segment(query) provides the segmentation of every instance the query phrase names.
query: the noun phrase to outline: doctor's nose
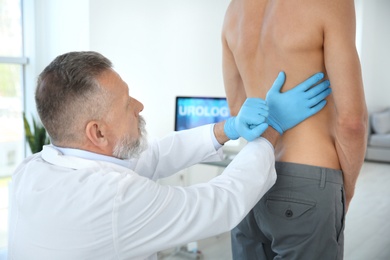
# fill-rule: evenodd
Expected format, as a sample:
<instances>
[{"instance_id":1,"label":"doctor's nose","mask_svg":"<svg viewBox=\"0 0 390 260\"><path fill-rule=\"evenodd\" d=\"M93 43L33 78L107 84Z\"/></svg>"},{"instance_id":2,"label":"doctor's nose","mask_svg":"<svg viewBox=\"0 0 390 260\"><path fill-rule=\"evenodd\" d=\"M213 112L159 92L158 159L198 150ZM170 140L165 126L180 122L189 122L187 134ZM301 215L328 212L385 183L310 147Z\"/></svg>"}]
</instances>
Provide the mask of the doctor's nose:
<instances>
[{"instance_id":1,"label":"doctor's nose","mask_svg":"<svg viewBox=\"0 0 390 260\"><path fill-rule=\"evenodd\" d=\"M144 107L144 106L141 102L136 99L134 99L136 102L136 110L138 114L143 111Z\"/></svg>"}]
</instances>

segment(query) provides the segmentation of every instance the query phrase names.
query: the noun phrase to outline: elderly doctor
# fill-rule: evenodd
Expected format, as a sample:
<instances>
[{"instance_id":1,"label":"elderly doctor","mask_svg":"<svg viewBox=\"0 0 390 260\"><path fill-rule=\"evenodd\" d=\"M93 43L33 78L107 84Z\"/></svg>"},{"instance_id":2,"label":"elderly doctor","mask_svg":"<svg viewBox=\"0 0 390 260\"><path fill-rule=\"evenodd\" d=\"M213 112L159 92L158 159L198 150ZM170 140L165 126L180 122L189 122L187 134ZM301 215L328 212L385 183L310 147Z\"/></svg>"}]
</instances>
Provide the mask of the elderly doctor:
<instances>
[{"instance_id":1,"label":"elderly doctor","mask_svg":"<svg viewBox=\"0 0 390 260\"><path fill-rule=\"evenodd\" d=\"M36 103L40 118L50 136L52 144L44 147L42 152L33 155L24 160L14 173L11 186L11 208L9 234L9 259L53 259L57 260L82 259L158 259L155 252L228 231L237 225L261 197L275 182L273 146L280 134L272 128L285 131L322 109L330 92L329 83L325 81L313 87L321 78L321 74L315 75L285 94L279 91L284 82L284 73L279 75L267 97L267 103L259 98L248 98L237 117L233 117L224 122L175 133L146 145L145 139L144 122L139 113L143 110L143 105L129 94L128 86L112 68L112 62L97 52L70 52L58 57L40 74L36 91ZM166 177L182 169L201 162L221 159L221 147L227 141L242 136L250 141L229 165L222 174L207 183L186 187L164 186L154 182L159 178Z\"/></svg>"}]
</instances>

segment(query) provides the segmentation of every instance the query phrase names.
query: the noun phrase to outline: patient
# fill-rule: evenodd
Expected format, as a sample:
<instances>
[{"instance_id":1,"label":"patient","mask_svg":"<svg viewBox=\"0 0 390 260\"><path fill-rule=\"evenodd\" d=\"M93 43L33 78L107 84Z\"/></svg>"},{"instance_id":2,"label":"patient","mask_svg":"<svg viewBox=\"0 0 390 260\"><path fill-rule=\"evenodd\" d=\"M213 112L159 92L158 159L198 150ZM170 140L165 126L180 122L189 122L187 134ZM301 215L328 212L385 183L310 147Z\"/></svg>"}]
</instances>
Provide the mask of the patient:
<instances>
[{"instance_id":1,"label":"patient","mask_svg":"<svg viewBox=\"0 0 390 260\"><path fill-rule=\"evenodd\" d=\"M325 1L293 0L288 1L274 0L232 0L226 13L222 34L223 54L223 68L226 93L232 115L236 115L247 96L265 98L274 78L280 70L286 71L288 77L282 91L287 91L317 71L323 71L332 84L333 94L328 99L329 105L318 114L303 122L280 138L275 150L277 162L276 167L278 178L276 183L240 224L232 232L232 246L234 259L328 259L343 259L343 234L345 213L354 194L356 181L364 159L366 144L366 136L367 114L360 65L355 45L355 13L353 0L329 0Z\"/></svg>"}]
</instances>

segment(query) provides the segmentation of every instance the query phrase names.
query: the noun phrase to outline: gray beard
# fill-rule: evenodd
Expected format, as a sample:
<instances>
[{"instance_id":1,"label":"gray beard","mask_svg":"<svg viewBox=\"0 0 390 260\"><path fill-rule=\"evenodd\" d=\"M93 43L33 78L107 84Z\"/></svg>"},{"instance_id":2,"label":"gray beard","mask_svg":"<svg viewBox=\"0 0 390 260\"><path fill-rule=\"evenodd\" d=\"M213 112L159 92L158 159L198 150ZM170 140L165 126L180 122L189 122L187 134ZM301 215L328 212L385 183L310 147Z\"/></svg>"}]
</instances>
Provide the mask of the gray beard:
<instances>
[{"instance_id":1,"label":"gray beard","mask_svg":"<svg viewBox=\"0 0 390 260\"><path fill-rule=\"evenodd\" d=\"M139 115L139 128L140 136L137 138L132 137L128 135L122 137L114 147L113 156L120 159L130 159L139 157L142 152L146 150L147 146L147 132L145 127L146 123L143 117Z\"/></svg>"}]
</instances>

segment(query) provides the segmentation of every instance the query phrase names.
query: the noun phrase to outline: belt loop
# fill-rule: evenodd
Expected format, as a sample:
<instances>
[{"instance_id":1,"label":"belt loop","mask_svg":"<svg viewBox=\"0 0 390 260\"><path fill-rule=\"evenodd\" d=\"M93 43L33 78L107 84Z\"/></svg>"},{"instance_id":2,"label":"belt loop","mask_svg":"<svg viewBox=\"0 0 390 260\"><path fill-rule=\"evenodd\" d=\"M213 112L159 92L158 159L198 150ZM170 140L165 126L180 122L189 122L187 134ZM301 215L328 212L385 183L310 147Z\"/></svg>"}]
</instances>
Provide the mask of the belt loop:
<instances>
[{"instance_id":1,"label":"belt loop","mask_svg":"<svg viewBox=\"0 0 390 260\"><path fill-rule=\"evenodd\" d=\"M321 169L321 175L320 184L320 188L323 189L325 188L326 176L326 174L325 169Z\"/></svg>"}]
</instances>

